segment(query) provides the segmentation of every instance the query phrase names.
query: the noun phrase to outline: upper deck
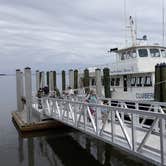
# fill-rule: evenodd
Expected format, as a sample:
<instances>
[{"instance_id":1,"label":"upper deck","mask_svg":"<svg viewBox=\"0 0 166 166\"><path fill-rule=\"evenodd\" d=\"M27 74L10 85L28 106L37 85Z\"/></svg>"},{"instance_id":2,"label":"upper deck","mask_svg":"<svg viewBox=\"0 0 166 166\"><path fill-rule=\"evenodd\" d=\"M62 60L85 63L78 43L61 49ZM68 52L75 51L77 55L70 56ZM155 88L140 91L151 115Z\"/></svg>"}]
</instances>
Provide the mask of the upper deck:
<instances>
[{"instance_id":1,"label":"upper deck","mask_svg":"<svg viewBox=\"0 0 166 166\"><path fill-rule=\"evenodd\" d=\"M153 46L138 46L130 47L123 49L118 50L114 52L114 54L116 57L116 62L108 66L112 75L123 74L141 73L150 72L154 72L155 68L155 66L157 63L166 62L166 47L163 47L155 45Z\"/></svg>"}]
</instances>

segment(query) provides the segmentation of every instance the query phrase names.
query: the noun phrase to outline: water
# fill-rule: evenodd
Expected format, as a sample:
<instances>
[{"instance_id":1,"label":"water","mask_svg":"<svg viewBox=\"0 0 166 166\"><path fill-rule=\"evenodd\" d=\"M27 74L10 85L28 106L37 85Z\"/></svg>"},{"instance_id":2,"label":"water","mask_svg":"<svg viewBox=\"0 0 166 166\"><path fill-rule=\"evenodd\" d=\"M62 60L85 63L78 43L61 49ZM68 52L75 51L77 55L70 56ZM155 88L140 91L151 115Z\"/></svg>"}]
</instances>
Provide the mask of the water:
<instances>
[{"instance_id":1,"label":"water","mask_svg":"<svg viewBox=\"0 0 166 166\"><path fill-rule=\"evenodd\" d=\"M57 129L47 131L39 132L32 132L24 134L20 133L15 126L12 120L11 116L11 112L16 110L16 91L15 76L6 76L4 77L0 77L0 166L64 166L101 166L140 166L147 166L152 165L142 160L134 158L131 156L111 146L84 134L69 128Z\"/></svg>"}]
</instances>

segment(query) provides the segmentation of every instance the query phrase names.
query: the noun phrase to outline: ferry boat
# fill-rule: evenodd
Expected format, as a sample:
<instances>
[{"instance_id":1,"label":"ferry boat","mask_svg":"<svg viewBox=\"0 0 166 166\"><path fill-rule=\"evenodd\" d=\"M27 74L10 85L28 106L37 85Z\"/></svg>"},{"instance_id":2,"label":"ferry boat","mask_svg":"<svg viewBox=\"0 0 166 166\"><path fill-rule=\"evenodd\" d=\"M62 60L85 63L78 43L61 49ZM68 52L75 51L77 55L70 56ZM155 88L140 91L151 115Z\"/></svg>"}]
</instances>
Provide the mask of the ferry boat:
<instances>
[{"instance_id":1,"label":"ferry boat","mask_svg":"<svg viewBox=\"0 0 166 166\"><path fill-rule=\"evenodd\" d=\"M109 68L110 70L110 77L111 81L110 85L111 89L111 97L112 99L133 100L154 100L154 96L155 76L155 66L156 64L166 62L166 47L157 45L141 45L135 44L135 42L134 41L132 46L122 49L111 49L111 54L112 52L115 57L116 55L116 61L112 64L106 66L104 66ZM88 69L90 70L90 87L95 86L95 71L96 67ZM134 30L132 29L131 30L131 31L134 35ZM80 77L81 78L83 77L83 73ZM135 40L133 36L131 37ZM103 96L104 94L104 89L103 91Z\"/></svg>"}]
</instances>

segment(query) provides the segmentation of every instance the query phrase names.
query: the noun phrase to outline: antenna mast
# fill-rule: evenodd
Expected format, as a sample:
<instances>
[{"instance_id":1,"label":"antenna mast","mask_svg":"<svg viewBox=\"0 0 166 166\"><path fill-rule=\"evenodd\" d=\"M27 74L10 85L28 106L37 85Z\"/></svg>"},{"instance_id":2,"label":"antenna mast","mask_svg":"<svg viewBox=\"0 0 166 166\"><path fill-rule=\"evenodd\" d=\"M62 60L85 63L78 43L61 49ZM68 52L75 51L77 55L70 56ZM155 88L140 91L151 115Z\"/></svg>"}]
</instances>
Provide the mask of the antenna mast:
<instances>
[{"instance_id":1,"label":"antenna mast","mask_svg":"<svg viewBox=\"0 0 166 166\"><path fill-rule=\"evenodd\" d=\"M125 46L127 46L127 15L126 12L127 14L126 7L126 0L124 0L124 20L125 34Z\"/></svg>"},{"instance_id":2,"label":"antenna mast","mask_svg":"<svg viewBox=\"0 0 166 166\"><path fill-rule=\"evenodd\" d=\"M131 15L129 18L130 23L129 27L131 32L132 46L135 46L136 44L136 31L133 18L132 17Z\"/></svg>"},{"instance_id":3,"label":"antenna mast","mask_svg":"<svg viewBox=\"0 0 166 166\"><path fill-rule=\"evenodd\" d=\"M162 44L164 47L165 41L165 7L164 4L165 6L164 0L162 0Z\"/></svg>"}]
</instances>

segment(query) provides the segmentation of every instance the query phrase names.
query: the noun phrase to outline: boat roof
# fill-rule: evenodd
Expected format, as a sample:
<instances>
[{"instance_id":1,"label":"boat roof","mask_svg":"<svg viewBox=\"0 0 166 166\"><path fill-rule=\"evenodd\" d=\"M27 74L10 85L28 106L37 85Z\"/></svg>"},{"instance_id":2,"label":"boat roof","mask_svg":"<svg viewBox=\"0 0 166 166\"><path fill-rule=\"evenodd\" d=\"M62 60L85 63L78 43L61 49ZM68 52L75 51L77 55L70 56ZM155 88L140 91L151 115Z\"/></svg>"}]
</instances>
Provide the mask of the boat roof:
<instances>
[{"instance_id":1,"label":"boat roof","mask_svg":"<svg viewBox=\"0 0 166 166\"><path fill-rule=\"evenodd\" d=\"M138 46L133 46L125 48L120 49L116 51L117 53L125 51L134 50L132 49L146 48L155 48L162 49L166 49L166 47L157 45L142 45L144 46L136 45Z\"/></svg>"}]
</instances>

